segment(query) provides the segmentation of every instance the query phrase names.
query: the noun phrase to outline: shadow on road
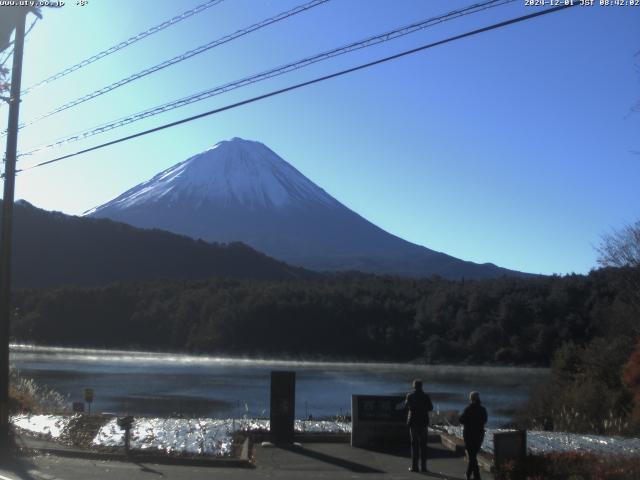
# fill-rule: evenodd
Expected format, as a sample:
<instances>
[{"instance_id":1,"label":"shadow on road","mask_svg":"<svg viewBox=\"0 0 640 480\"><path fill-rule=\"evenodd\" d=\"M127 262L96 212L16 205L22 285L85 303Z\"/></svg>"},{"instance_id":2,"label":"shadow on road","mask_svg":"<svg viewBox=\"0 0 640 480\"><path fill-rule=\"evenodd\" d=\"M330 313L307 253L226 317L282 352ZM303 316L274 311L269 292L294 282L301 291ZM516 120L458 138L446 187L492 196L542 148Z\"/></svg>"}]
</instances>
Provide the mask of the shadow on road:
<instances>
[{"instance_id":1,"label":"shadow on road","mask_svg":"<svg viewBox=\"0 0 640 480\"><path fill-rule=\"evenodd\" d=\"M428 448L428 459L446 459L461 458L465 456L455 452L447 449L441 448Z\"/></svg>"},{"instance_id":2,"label":"shadow on road","mask_svg":"<svg viewBox=\"0 0 640 480\"><path fill-rule=\"evenodd\" d=\"M460 477L449 475L447 475L435 472L428 471L423 473L424 476L445 480L466 480L462 477Z\"/></svg>"},{"instance_id":3,"label":"shadow on road","mask_svg":"<svg viewBox=\"0 0 640 480\"><path fill-rule=\"evenodd\" d=\"M141 471L145 473L149 473L161 476L165 475L161 472L157 470L155 470L143 464L138 462L134 462L140 469Z\"/></svg>"},{"instance_id":4,"label":"shadow on road","mask_svg":"<svg viewBox=\"0 0 640 480\"><path fill-rule=\"evenodd\" d=\"M13 474L22 480L41 480L41 477L33 476L30 472L36 470L36 466L27 459L11 457L9 458L4 458L0 459L0 470Z\"/></svg>"},{"instance_id":5,"label":"shadow on road","mask_svg":"<svg viewBox=\"0 0 640 480\"><path fill-rule=\"evenodd\" d=\"M386 446L375 448L367 448L368 451L385 454L408 459L411 459L410 445L398 444L392 444ZM437 448L429 447L427 457L433 459L462 458L462 455L450 450L442 448Z\"/></svg>"},{"instance_id":6,"label":"shadow on road","mask_svg":"<svg viewBox=\"0 0 640 480\"><path fill-rule=\"evenodd\" d=\"M381 453L398 457L410 459L411 458L410 449L410 445L402 443L393 443L387 445L375 447L371 447L365 448L365 450L378 453Z\"/></svg>"},{"instance_id":7,"label":"shadow on road","mask_svg":"<svg viewBox=\"0 0 640 480\"><path fill-rule=\"evenodd\" d=\"M322 453L315 451L309 450L303 447L293 446L279 446L280 449L308 457L316 460L334 465L356 473L385 473L384 471L377 469L341 458Z\"/></svg>"}]
</instances>

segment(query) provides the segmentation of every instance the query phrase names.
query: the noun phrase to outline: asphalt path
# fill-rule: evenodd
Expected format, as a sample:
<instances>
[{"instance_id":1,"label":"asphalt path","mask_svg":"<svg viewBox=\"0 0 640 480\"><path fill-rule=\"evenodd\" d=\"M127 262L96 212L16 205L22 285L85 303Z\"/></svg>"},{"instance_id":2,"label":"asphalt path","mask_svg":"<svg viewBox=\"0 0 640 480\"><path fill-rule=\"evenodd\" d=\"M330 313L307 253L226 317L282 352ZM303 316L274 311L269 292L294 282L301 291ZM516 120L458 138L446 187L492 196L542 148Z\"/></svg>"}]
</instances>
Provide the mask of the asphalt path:
<instances>
[{"instance_id":1,"label":"asphalt path","mask_svg":"<svg viewBox=\"0 0 640 480\"><path fill-rule=\"evenodd\" d=\"M21 458L10 464L6 463L0 464L0 480L111 480L115 479L146 480L172 479L183 480L216 479L243 480L295 480L391 479L396 480L427 478L449 480L463 480L466 466L461 456L444 448L439 444L430 444L429 472L421 473L408 472L410 461L406 452L376 452L351 447L347 444L331 443L310 443L299 447L285 448L257 446L254 453L254 466L249 468L237 468L170 465L122 461L91 460L49 455L39 455ZM484 472L483 479L492 480L492 475Z\"/></svg>"}]
</instances>

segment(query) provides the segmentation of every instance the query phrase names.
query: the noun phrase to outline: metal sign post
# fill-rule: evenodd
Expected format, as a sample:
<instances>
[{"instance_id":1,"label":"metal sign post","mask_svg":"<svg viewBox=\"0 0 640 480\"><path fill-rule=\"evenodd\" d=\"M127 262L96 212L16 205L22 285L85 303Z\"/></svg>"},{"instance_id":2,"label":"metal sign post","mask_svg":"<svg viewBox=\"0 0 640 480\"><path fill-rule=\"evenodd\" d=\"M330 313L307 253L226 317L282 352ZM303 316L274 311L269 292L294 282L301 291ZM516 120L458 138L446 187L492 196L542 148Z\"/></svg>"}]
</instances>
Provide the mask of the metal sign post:
<instances>
[{"instance_id":1,"label":"metal sign post","mask_svg":"<svg viewBox=\"0 0 640 480\"><path fill-rule=\"evenodd\" d=\"M91 404L93 401L94 397L94 393L93 389L89 388L85 388L84 391L84 397L85 401L88 405L88 413L90 416L91 412Z\"/></svg>"}]
</instances>

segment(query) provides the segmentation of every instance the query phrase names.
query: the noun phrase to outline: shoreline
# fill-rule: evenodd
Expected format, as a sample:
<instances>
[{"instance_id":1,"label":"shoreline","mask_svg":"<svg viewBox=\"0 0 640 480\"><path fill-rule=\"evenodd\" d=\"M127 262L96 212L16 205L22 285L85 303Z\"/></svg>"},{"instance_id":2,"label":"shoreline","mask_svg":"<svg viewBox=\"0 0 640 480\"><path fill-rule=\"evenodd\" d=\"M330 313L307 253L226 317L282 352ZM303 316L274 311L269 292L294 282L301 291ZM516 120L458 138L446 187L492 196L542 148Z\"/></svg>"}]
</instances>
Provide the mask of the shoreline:
<instances>
[{"instance_id":1,"label":"shoreline","mask_svg":"<svg viewBox=\"0 0 640 480\"><path fill-rule=\"evenodd\" d=\"M195 418L135 417L131 433L131 452L145 453L153 452L167 456L234 458L247 437L253 435L263 436L269 432L269 419ZM56 443L67 447L99 452L120 452L124 446L124 434L117 424L117 418L107 414L83 415L24 415L13 415L11 422L20 435ZM606 455L616 454L634 457L640 455L640 438L529 430L527 434L528 453L534 455L569 452L576 452ZM351 432L351 422L295 420L295 435L306 436L308 440L315 436L325 441L329 438L347 443ZM445 434L461 442L462 434L461 428L437 423L429 427L434 433ZM493 434L507 429L488 429L482 448L486 454L493 455Z\"/></svg>"},{"instance_id":2,"label":"shoreline","mask_svg":"<svg viewBox=\"0 0 640 480\"><path fill-rule=\"evenodd\" d=\"M87 355L95 357L93 361L130 361L132 357L145 359L150 363L181 362L185 364L250 365L278 366L297 365L311 367L327 365L351 367L369 367L374 365L391 369L419 368L444 370L449 370L453 373L475 367L481 372L487 370L495 373L517 369L529 373L548 374L550 367L524 365L462 364L401 362L379 361L324 359L323 360L287 357L275 358L239 356L231 356L191 353L97 348L52 346L14 343L9 344L10 355L16 353L53 354L75 356Z\"/></svg>"}]
</instances>

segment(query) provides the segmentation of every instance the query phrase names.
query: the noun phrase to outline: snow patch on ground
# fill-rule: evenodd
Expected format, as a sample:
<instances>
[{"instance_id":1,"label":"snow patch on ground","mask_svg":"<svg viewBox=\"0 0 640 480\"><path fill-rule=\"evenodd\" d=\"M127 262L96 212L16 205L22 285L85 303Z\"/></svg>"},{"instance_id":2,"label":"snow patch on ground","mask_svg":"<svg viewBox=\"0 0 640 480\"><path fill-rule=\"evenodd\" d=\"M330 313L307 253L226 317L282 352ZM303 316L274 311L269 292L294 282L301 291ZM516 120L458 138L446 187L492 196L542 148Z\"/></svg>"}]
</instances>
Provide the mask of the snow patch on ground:
<instances>
[{"instance_id":1,"label":"snow patch on ground","mask_svg":"<svg viewBox=\"0 0 640 480\"><path fill-rule=\"evenodd\" d=\"M527 445L529 453L538 454L543 454L555 452L574 452L593 453L609 455L615 454L634 455L640 455L640 438L613 437L594 435L587 435L559 432L535 431L527 431ZM493 453L493 433L508 431L499 429L487 429L482 448L485 452ZM462 438L462 426L449 426L445 428L449 434Z\"/></svg>"},{"instance_id":2,"label":"snow patch on ground","mask_svg":"<svg viewBox=\"0 0 640 480\"><path fill-rule=\"evenodd\" d=\"M131 450L157 451L174 454L228 456L233 452L233 436L236 432L261 431L269 430L269 420L257 419L215 419L199 418L193 419L165 418L135 418L131 432ZM327 421L310 421L296 420L295 427L296 432L317 433L350 433L351 429L350 423ZM117 426L117 422L114 418L102 427L92 442L92 446L111 447L122 447L124 443L123 431Z\"/></svg>"},{"instance_id":3,"label":"snow patch on ground","mask_svg":"<svg viewBox=\"0 0 640 480\"><path fill-rule=\"evenodd\" d=\"M214 419L136 418L131 431L131 450L158 451L170 454L210 455L226 456L233 453L233 433L230 421ZM116 447L122 447L124 443L124 433L117 425L117 420L113 419L102 427L92 442L93 446Z\"/></svg>"},{"instance_id":4,"label":"snow patch on ground","mask_svg":"<svg viewBox=\"0 0 640 480\"><path fill-rule=\"evenodd\" d=\"M175 418L141 418L135 418L132 429L131 448L135 450L162 452L172 454L220 456L230 456L233 452L233 437L236 432L268 431L270 422L266 419L222 419L200 418L189 419ZM618 454L631 455L640 455L640 438L631 438L573 434L560 432L527 431L527 445L530 453L537 454L556 452L575 452L596 453L606 455ZM74 416L24 414L11 417L11 423L16 427L37 436L46 436L55 440L60 438ZM297 433L320 433L349 434L351 430L351 423L334 421L295 420L294 428ZM117 425L117 421L114 417L102 426L93 440L91 446L120 448L124 446L124 433ZM482 447L485 452L493 453L493 433L507 431L499 429L488 429ZM450 434L462 439L462 426L449 426L445 430Z\"/></svg>"},{"instance_id":5,"label":"snow patch on ground","mask_svg":"<svg viewBox=\"0 0 640 480\"><path fill-rule=\"evenodd\" d=\"M334 433L351 434L351 423L334 421L294 420L294 429L296 433ZM270 421L266 419L242 419L240 420L233 420L235 431L268 431L270 427Z\"/></svg>"},{"instance_id":6,"label":"snow patch on ground","mask_svg":"<svg viewBox=\"0 0 640 480\"><path fill-rule=\"evenodd\" d=\"M134 450L172 454L219 456L230 456L233 452L233 437L236 432L269 431L270 420L260 419L222 419L200 418L189 419L177 418L141 418L135 418L132 428L130 448ZM12 416L11 421L17 428L36 436L46 436L54 440L59 439L74 416L51 415L25 415ZM112 418L102 426L89 446L119 448L124 447L124 434L117 424L117 418ZM295 430L300 433L351 433L351 423L330 421L295 420Z\"/></svg>"},{"instance_id":7,"label":"snow patch on ground","mask_svg":"<svg viewBox=\"0 0 640 480\"><path fill-rule=\"evenodd\" d=\"M43 435L48 436L53 439L58 439L73 417L69 416L51 415L32 415L26 414L11 417L10 422L14 425L22 430L38 435Z\"/></svg>"}]
</instances>

